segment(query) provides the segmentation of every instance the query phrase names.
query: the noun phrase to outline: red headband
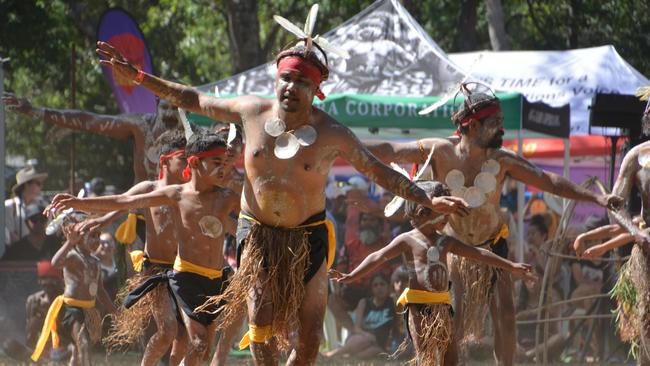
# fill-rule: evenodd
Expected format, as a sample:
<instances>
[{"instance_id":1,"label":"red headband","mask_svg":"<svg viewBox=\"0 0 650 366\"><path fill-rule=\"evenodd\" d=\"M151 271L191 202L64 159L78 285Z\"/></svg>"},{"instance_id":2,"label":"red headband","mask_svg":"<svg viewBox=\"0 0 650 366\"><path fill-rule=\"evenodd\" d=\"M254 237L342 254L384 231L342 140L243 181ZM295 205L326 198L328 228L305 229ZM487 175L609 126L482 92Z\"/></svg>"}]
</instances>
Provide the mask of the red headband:
<instances>
[{"instance_id":1,"label":"red headband","mask_svg":"<svg viewBox=\"0 0 650 366\"><path fill-rule=\"evenodd\" d=\"M185 149L181 149L170 153L161 155L159 161L159 174L158 179L162 179L163 175L163 170L162 168L164 159L168 159L174 156L181 155L185 153Z\"/></svg>"},{"instance_id":2,"label":"red headband","mask_svg":"<svg viewBox=\"0 0 650 366\"><path fill-rule=\"evenodd\" d=\"M187 164L186 168L182 171L182 176L185 180L189 180L191 177L191 171L190 164L194 161L203 158L207 157L212 156L222 155L226 153L226 149L220 148L210 150L192 155L187 158Z\"/></svg>"},{"instance_id":3,"label":"red headband","mask_svg":"<svg viewBox=\"0 0 650 366\"><path fill-rule=\"evenodd\" d=\"M278 74L286 70L291 71L302 73L315 83L318 87L316 92L316 96L321 100L325 100L325 96L319 87L322 81L322 75L319 69L311 63L300 57L296 56L289 56L281 59L278 64Z\"/></svg>"},{"instance_id":4,"label":"red headband","mask_svg":"<svg viewBox=\"0 0 650 366\"><path fill-rule=\"evenodd\" d=\"M459 125L455 135L459 135L461 128L465 127L473 120L480 120L497 113L501 111L500 107L497 103L496 105L492 105L486 108L484 108L476 112L465 117Z\"/></svg>"}]
</instances>

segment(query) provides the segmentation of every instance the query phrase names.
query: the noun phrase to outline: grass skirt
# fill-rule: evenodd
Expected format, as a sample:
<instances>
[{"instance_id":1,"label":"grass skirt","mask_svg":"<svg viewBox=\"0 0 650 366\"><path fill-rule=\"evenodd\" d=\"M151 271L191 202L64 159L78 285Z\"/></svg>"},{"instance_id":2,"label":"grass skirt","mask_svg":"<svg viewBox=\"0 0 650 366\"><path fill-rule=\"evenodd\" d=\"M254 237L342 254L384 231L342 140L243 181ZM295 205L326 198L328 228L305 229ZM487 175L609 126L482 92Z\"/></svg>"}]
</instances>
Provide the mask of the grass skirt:
<instances>
[{"instance_id":1,"label":"grass skirt","mask_svg":"<svg viewBox=\"0 0 650 366\"><path fill-rule=\"evenodd\" d=\"M497 272L490 266L459 256L453 255L451 261L461 279L462 289L462 320L463 338L460 342L465 343L474 339L480 339L484 324L487 315L489 303L492 295L493 285L493 278Z\"/></svg>"},{"instance_id":2,"label":"grass skirt","mask_svg":"<svg viewBox=\"0 0 650 366\"><path fill-rule=\"evenodd\" d=\"M161 291L158 291L162 288L166 291L162 285L145 295L129 309L125 308L123 304L124 298L132 291L138 287L149 278L149 274L140 274L127 279L125 286L118 293L116 299L119 305L116 313L112 318L112 323L108 335L101 341L104 345L109 353L129 346L139 340L143 335L151 319Z\"/></svg>"},{"instance_id":3,"label":"grass skirt","mask_svg":"<svg viewBox=\"0 0 650 366\"><path fill-rule=\"evenodd\" d=\"M310 264L309 254L308 232L305 228L285 229L275 228L255 223L251 228L245 241L240 266L230 281L224 293L209 298L207 302L195 311L200 311L214 304L221 304L217 311L219 315L217 330L225 330L239 319L249 295L255 304L272 303L272 324L254 324L258 326L271 325L272 332L281 351L286 352L290 349L290 333L297 328L298 312L305 294L304 281L305 273Z\"/></svg>"},{"instance_id":4,"label":"grass skirt","mask_svg":"<svg viewBox=\"0 0 650 366\"><path fill-rule=\"evenodd\" d=\"M622 266L620 270L618 279L610 294L617 301L616 318L618 331L622 340L632 344L630 352L635 359L639 359L639 352L646 352L646 357L650 357L650 347L649 340L645 339L641 333L641 324L647 327L650 326L650 258L644 254L640 247L636 245L633 248L629 261Z\"/></svg>"},{"instance_id":5,"label":"grass skirt","mask_svg":"<svg viewBox=\"0 0 650 366\"><path fill-rule=\"evenodd\" d=\"M84 322L83 327L85 327L88 333L91 344L95 344L101 338L102 324L102 318L99 310L95 307L91 308L83 308L84 316Z\"/></svg>"},{"instance_id":6,"label":"grass skirt","mask_svg":"<svg viewBox=\"0 0 650 366\"><path fill-rule=\"evenodd\" d=\"M409 329L409 334L412 342L415 343L413 339L416 337L423 340L416 351L415 357L408 362L409 365L432 365L439 366L443 365L444 357L452 339L452 332L453 326L451 313L449 305L445 304L407 304L408 312L417 311L421 317L419 334L416 329ZM406 338L391 357L395 358L407 348L407 341ZM407 318L408 325L411 322Z\"/></svg>"}]
</instances>

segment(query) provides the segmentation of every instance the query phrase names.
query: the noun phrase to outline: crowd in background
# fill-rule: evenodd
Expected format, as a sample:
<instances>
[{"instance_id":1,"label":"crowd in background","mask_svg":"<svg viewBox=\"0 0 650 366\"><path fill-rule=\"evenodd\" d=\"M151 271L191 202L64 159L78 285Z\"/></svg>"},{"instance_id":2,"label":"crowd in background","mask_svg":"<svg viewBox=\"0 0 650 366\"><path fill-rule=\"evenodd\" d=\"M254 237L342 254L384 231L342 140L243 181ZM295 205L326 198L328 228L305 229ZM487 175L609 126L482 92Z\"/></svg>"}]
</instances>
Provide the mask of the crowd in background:
<instances>
[{"instance_id":1,"label":"crowd in background","mask_svg":"<svg viewBox=\"0 0 650 366\"><path fill-rule=\"evenodd\" d=\"M375 274L358 282L344 285L331 282L328 308L336 321L337 329L348 333L344 341L334 345L324 356L353 355L358 358L370 358L394 352L406 336L402 314L396 313L395 300L408 284L408 272L399 258ZM391 194L371 185L362 176L353 176L331 181L326 190L328 216L335 224L337 244L334 268L346 273L357 267L367 255L385 246L396 236L411 229L409 224L399 213L387 219L383 213L384 207L392 198ZM63 243L62 235L47 233L48 219L43 213L49 195L42 194L48 174L38 172L36 166L29 165L16 173L16 182L11 191L13 196L5 201L6 230L5 235L5 247L0 249L1 261L25 261L38 262L39 284L43 289L28 298L27 309L36 306L63 289L61 272L46 265ZM515 300L518 322L537 319L543 277L551 251L550 244L557 231L560 215L552 209L554 205L534 193L528 198L524 212L526 236L524 261L533 265L540 280L533 283L517 281ZM561 261L550 280L552 284L550 296L552 302L600 294L609 289L615 280L616 271L611 262L569 259ZM547 347L559 350L552 355L569 357L572 350L586 349L593 354L599 352L596 343L609 328L604 321L587 333L590 319L587 323L579 332L573 332L576 322L568 321L551 323ZM125 251L116 251L114 233L117 224L103 229L95 254L101 261L105 288L114 299L119 287L116 262ZM547 310L551 318L592 313L600 309L609 312L613 305L606 302L604 307L596 307L594 298L554 307ZM535 354L535 324L526 323L518 325L518 356L520 360L532 360ZM605 218L593 217L582 225L571 227L559 250L563 255L572 255L570 248L576 235L607 223ZM114 187L107 186L102 178L96 177L88 181L77 194L81 196L95 196L118 193ZM518 215L513 184L506 183L502 197L502 210L512 224ZM27 328L27 346L34 342L45 315L43 311L28 311ZM471 346L475 348L473 355L481 355L482 348L490 359L490 330L488 326L484 339L478 339ZM236 250L234 238L227 238L224 253L229 264L235 265ZM515 259L516 242L513 235L510 239L510 258ZM41 306L46 311L49 304Z\"/></svg>"}]
</instances>

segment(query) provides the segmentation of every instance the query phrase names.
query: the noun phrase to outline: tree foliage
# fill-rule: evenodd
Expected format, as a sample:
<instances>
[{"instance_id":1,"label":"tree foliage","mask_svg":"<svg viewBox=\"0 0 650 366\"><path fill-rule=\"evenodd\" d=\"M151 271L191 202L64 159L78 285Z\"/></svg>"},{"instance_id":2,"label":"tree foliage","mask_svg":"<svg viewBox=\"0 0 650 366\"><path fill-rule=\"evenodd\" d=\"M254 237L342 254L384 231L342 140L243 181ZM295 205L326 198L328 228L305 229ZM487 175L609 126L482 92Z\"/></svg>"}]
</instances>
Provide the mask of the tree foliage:
<instances>
[{"instance_id":1,"label":"tree foliage","mask_svg":"<svg viewBox=\"0 0 650 366\"><path fill-rule=\"evenodd\" d=\"M5 68L5 89L30 98L34 105L61 108L71 108L71 49L76 48L76 108L102 113L119 113L111 91L101 72L94 51L96 26L103 12L114 5L124 8L139 22L152 54L156 73L164 77L195 85L205 84L229 76L232 72L250 66L250 57L258 61L270 60L281 45L287 42L287 35L271 20L274 13L298 21L303 19L311 3L297 0L280 0L259 2L255 0L85 0L0 0L0 56L12 58ZM584 0L512 0L502 2L507 42L512 50L556 50L612 44L627 61L645 75L650 75L650 2L639 0L605 0L596 2ZM477 0L456 0L422 1L404 0L404 5L431 36L447 53L490 48L486 2ZM6 146L9 155L40 159L41 167L51 174L46 188L56 190L67 188L71 136L63 130L7 112ZM76 133L77 175L86 180L94 176L104 176L107 182L126 189L132 182L130 142L113 140L85 133ZM317 31L322 34L372 4L372 0L322 0ZM233 41L244 37L231 37L230 30L238 31L255 20L259 28L259 42L246 42L246 59L233 57L237 45ZM257 14L233 11L239 7L257 9Z\"/></svg>"}]
</instances>

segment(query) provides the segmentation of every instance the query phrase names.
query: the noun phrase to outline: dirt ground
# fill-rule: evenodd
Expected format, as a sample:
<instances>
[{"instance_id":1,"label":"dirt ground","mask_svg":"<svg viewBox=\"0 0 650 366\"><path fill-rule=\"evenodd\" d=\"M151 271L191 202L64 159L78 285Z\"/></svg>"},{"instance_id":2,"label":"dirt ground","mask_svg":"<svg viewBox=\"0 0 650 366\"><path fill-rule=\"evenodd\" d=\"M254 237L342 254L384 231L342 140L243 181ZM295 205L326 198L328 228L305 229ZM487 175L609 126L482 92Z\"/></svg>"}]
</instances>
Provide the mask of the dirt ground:
<instances>
[{"instance_id":1,"label":"dirt ground","mask_svg":"<svg viewBox=\"0 0 650 366\"><path fill-rule=\"evenodd\" d=\"M98 366L106 366L110 365L123 366L140 365L141 355L136 353L129 353L127 354L115 354L107 357L101 354L95 354L93 358L93 365ZM404 361L395 362L391 362L379 360L366 361L358 360L351 358L338 358L329 360L319 359L317 363L319 365L361 366L403 365ZM231 356L228 361L228 365L238 366L239 365L252 365L249 357L244 355L236 357ZM21 365L21 363L12 360L0 354L0 366L8 366ZM470 363L467 365L476 366L493 365L493 363ZM38 363L42 365L63 365L68 363L58 363L51 362L47 363ZM594 366L599 364L593 363L584 365ZM609 363L606 365L625 365L623 364L617 364ZM567 365L565 364L557 364L560 365Z\"/></svg>"}]
</instances>

